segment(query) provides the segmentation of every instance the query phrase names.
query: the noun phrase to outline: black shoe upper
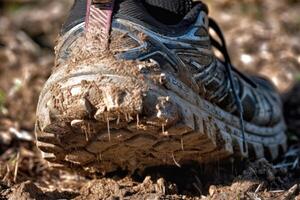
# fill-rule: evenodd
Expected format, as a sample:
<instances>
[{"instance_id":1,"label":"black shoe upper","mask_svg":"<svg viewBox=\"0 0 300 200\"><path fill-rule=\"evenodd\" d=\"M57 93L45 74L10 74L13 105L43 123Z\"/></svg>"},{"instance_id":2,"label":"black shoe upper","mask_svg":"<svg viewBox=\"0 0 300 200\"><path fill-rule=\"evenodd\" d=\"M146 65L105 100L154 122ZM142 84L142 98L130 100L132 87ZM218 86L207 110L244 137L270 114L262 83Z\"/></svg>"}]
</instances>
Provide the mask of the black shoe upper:
<instances>
[{"instance_id":1,"label":"black shoe upper","mask_svg":"<svg viewBox=\"0 0 300 200\"><path fill-rule=\"evenodd\" d=\"M86 15L86 0L75 0L75 1L72 8L66 21L63 25L61 32L63 34L65 33L77 25L83 22L84 22Z\"/></svg>"},{"instance_id":2,"label":"black shoe upper","mask_svg":"<svg viewBox=\"0 0 300 200\"><path fill-rule=\"evenodd\" d=\"M172 25L176 24L180 22L192 8L193 4L192 0L131 0L117 0L115 8L115 13L120 15L138 19L150 23L158 23ZM68 17L62 28L62 33L69 31L73 27L85 20L86 12L86 0L75 0L75 1Z\"/></svg>"}]
</instances>

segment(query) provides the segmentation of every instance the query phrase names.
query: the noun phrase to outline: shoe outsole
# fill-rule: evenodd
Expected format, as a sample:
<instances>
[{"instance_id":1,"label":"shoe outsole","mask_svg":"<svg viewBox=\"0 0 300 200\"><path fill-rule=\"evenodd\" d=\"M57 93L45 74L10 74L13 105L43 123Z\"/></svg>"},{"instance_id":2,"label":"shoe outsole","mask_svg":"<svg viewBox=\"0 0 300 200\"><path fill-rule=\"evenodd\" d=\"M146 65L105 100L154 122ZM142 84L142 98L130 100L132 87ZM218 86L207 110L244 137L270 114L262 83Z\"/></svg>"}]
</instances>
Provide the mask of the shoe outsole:
<instances>
[{"instance_id":1,"label":"shoe outsole","mask_svg":"<svg viewBox=\"0 0 300 200\"><path fill-rule=\"evenodd\" d=\"M72 169L83 173L108 173L120 169L131 171L153 166L166 165L175 165L180 166L191 161L202 163L206 163L220 160L232 155L255 158L268 157L275 160L286 148L285 126L283 121L274 127L259 127L246 122L246 142L247 152L243 152L243 143L238 118L209 103L177 79L170 74L160 74L157 79L149 78L135 78L116 74L86 73L75 76L70 76L67 80L53 81L44 89L40 98L37 114L36 132L37 146L43 152L43 157L55 167Z\"/></svg>"}]
</instances>

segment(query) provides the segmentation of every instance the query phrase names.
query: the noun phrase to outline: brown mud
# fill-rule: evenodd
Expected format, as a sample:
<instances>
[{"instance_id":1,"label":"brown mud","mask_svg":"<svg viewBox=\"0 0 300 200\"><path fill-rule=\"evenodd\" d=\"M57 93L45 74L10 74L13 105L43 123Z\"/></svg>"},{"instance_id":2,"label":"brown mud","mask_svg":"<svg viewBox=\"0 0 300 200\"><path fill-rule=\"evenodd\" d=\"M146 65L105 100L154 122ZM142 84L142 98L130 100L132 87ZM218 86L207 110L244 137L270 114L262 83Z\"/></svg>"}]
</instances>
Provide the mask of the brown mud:
<instances>
[{"instance_id":1,"label":"brown mud","mask_svg":"<svg viewBox=\"0 0 300 200\"><path fill-rule=\"evenodd\" d=\"M33 133L37 100L43 84L50 74L54 63L53 49L61 26L71 1L65 0L55 0L51 1L41 0L5 0L0 3L0 199L283 199L296 199L299 194L299 181L300 170L298 166L299 152L291 148L290 153L294 151L295 155L285 157L273 163L268 162L264 159L257 161L228 160L205 166L192 165L179 168L159 167L136 172L130 176L120 171L103 178L95 177L85 177L69 172L54 170L43 160L35 145ZM288 133L290 146L298 144L299 130L300 103L299 88L296 84L300 73L300 20L298 13L300 6L300 2L295 0L278 1L270 0L217 0L208 1L212 16L219 22L225 33L228 42L230 53L236 66L248 72L257 73L268 76L282 92L285 101L284 110L289 129Z\"/></svg>"}]
</instances>

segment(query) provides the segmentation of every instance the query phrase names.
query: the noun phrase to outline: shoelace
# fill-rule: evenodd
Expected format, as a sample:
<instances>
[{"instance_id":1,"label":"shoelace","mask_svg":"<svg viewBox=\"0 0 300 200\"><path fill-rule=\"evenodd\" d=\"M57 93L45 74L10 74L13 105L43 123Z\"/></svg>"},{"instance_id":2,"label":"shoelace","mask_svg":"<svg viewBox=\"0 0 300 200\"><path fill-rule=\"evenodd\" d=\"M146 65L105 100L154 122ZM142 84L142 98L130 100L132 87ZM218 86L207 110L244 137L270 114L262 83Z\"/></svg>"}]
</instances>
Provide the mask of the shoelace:
<instances>
[{"instance_id":1,"label":"shoelace","mask_svg":"<svg viewBox=\"0 0 300 200\"><path fill-rule=\"evenodd\" d=\"M225 67L229 80L231 89L234 96L235 102L239 113L240 127L242 133L243 145L243 151L247 153L246 144L245 130L244 117L243 119L244 112L241 100L238 93L236 84L235 84L234 80L233 71L234 71L238 74L249 84L253 87L256 88L257 86L252 80L240 72L232 65L230 57L228 53L226 42L223 34L220 28L216 22L211 18L209 18L209 27L213 29L213 31L217 34L221 41L221 44L210 35L210 39L212 43L213 46L223 54Z\"/></svg>"},{"instance_id":2,"label":"shoelace","mask_svg":"<svg viewBox=\"0 0 300 200\"><path fill-rule=\"evenodd\" d=\"M113 12L115 1L116 0L86 0L86 8L87 6L86 12L85 25L85 29L86 33L90 31L97 30L98 30L99 36L101 40L101 46L104 50L108 48L109 38L110 33L111 29Z\"/></svg>"}]
</instances>

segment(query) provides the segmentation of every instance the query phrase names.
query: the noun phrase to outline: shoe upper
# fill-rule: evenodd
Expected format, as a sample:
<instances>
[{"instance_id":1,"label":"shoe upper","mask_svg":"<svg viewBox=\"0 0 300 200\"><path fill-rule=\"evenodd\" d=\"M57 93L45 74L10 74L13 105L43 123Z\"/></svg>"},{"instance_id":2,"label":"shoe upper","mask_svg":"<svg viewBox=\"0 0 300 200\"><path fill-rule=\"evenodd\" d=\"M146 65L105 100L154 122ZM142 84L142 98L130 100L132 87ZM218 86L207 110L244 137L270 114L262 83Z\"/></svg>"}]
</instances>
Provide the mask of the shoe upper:
<instances>
[{"instance_id":1,"label":"shoe upper","mask_svg":"<svg viewBox=\"0 0 300 200\"><path fill-rule=\"evenodd\" d=\"M226 62L216 57L214 53L214 47L209 32L210 24L207 7L203 4L199 3L191 9L181 21L176 24L170 24L162 23L149 14L146 8L141 4L134 4L134 8L130 11L119 8L118 14L115 14L112 24L112 30L110 40L110 49L118 59L147 61L156 62L162 71L176 77L186 85L181 87L183 91L185 87L191 88L203 98L224 110L234 115L239 116L239 109L236 103L235 93L239 96L243 110L243 120L259 126L273 126L282 121L281 100L273 85L263 78L255 77L250 78L255 85L249 83L246 78L236 71L232 72L233 81L235 86L233 90L226 68ZM57 64L61 65L66 62L72 53L72 49L77 45L77 40L84 32L84 22L80 22L62 36L57 48Z\"/></svg>"}]
</instances>

